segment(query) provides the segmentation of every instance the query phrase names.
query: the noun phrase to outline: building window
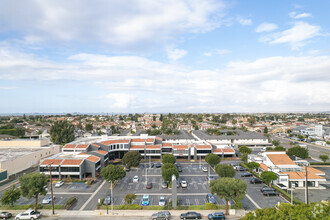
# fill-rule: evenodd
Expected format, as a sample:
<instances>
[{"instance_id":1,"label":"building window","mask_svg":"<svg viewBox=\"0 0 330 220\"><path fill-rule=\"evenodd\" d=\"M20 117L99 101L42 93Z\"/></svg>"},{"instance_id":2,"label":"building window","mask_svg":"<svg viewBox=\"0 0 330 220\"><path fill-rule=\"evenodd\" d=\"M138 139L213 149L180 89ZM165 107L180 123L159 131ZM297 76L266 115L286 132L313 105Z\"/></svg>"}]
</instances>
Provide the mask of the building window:
<instances>
[{"instance_id":1,"label":"building window","mask_svg":"<svg viewBox=\"0 0 330 220\"><path fill-rule=\"evenodd\" d=\"M61 167L61 172L80 172L80 168L78 167Z\"/></svg>"}]
</instances>

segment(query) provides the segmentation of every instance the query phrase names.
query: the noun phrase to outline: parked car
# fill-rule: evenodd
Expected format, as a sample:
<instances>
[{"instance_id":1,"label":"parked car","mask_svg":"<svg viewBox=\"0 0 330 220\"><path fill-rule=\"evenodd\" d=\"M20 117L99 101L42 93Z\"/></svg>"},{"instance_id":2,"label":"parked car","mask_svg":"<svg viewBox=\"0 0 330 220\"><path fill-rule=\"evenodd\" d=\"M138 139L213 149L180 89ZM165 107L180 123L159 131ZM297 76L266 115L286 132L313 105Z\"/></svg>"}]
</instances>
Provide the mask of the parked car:
<instances>
[{"instance_id":1,"label":"parked car","mask_svg":"<svg viewBox=\"0 0 330 220\"><path fill-rule=\"evenodd\" d=\"M241 166L236 166L236 171L246 171L246 168L245 168Z\"/></svg>"},{"instance_id":2,"label":"parked car","mask_svg":"<svg viewBox=\"0 0 330 220\"><path fill-rule=\"evenodd\" d=\"M210 220L225 220L225 214L222 212L215 212L210 214L209 213L208 218Z\"/></svg>"},{"instance_id":3,"label":"parked car","mask_svg":"<svg viewBox=\"0 0 330 220\"><path fill-rule=\"evenodd\" d=\"M165 206L166 202L165 197L160 197L159 204L159 206Z\"/></svg>"},{"instance_id":4,"label":"parked car","mask_svg":"<svg viewBox=\"0 0 330 220\"><path fill-rule=\"evenodd\" d=\"M182 167L180 166L177 167L178 172L182 172Z\"/></svg>"},{"instance_id":5,"label":"parked car","mask_svg":"<svg viewBox=\"0 0 330 220\"><path fill-rule=\"evenodd\" d=\"M252 178L250 181L251 184L259 184L263 183L263 181L257 178Z\"/></svg>"},{"instance_id":6,"label":"parked car","mask_svg":"<svg viewBox=\"0 0 330 220\"><path fill-rule=\"evenodd\" d=\"M151 189L152 187L152 182L148 182L146 186L146 189Z\"/></svg>"},{"instance_id":7,"label":"parked car","mask_svg":"<svg viewBox=\"0 0 330 220\"><path fill-rule=\"evenodd\" d=\"M203 166L202 169L203 172L207 172L208 170L209 169L205 166Z\"/></svg>"},{"instance_id":8,"label":"parked car","mask_svg":"<svg viewBox=\"0 0 330 220\"><path fill-rule=\"evenodd\" d=\"M12 214L8 212L0 212L0 218L3 219L8 219L12 217Z\"/></svg>"},{"instance_id":9,"label":"parked car","mask_svg":"<svg viewBox=\"0 0 330 220\"><path fill-rule=\"evenodd\" d=\"M167 188L168 187L168 183L166 182L162 182L162 188Z\"/></svg>"},{"instance_id":10,"label":"parked car","mask_svg":"<svg viewBox=\"0 0 330 220\"><path fill-rule=\"evenodd\" d=\"M181 185L181 183L179 179L176 180L177 187L178 189Z\"/></svg>"},{"instance_id":11,"label":"parked car","mask_svg":"<svg viewBox=\"0 0 330 220\"><path fill-rule=\"evenodd\" d=\"M143 195L142 202L142 206L148 206L150 203L149 195Z\"/></svg>"},{"instance_id":12,"label":"parked car","mask_svg":"<svg viewBox=\"0 0 330 220\"><path fill-rule=\"evenodd\" d=\"M241 173L241 177L252 177L254 175L250 174L252 173L246 172L242 174Z\"/></svg>"},{"instance_id":13,"label":"parked car","mask_svg":"<svg viewBox=\"0 0 330 220\"><path fill-rule=\"evenodd\" d=\"M278 196L279 194L277 191L273 190L265 190L262 192L264 196Z\"/></svg>"},{"instance_id":14,"label":"parked car","mask_svg":"<svg viewBox=\"0 0 330 220\"><path fill-rule=\"evenodd\" d=\"M183 180L181 182L181 187L183 188L187 188L188 184L187 181Z\"/></svg>"},{"instance_id":15,"label":"parked car","mask_svg":"<svg viewBox=\"0 0 330 220\"><path fill-rule=\"evenodd\" d=\"M29 209L25 211L16 215L15 218L15 220L28 219L39 219L37 218L41 217L41 213L40 212L36 212L32 209Z\"/></svg>"},{"instance_id":16,"label":"parked car","mask_svg":"<svg viewBox=\"0 0 330 220\"><path fill-rule=\"evenodd\" d=\"M154 167L154 163L150 163L150 168L153 168Z\"/></svg>"},{"instance_id":17,"label":"parked car","mask_svg":"<svg viewBox=\"0 0 330 220\"><path fill-rule=\"evenodd\" d=\"M208 178L209 181L211 181L215 179L213 175L209 175Z\"/></svg>"},{"instance_id":18,"label":"parked car","mask_svg":"<svg viewBox=\"0 0 330 220\"><path fill-rule=\"evenodd\" d=\"M125 169L126 172L129 172L130 170L130 166L126 166Z\"/></svg>"},{"instance_id":19,"label":"parked car","mask_svg":"<svg viewBox=\"0 0 330 220\"><path fill-rule=\"evenodd\" d=\"M194 212L186 212L188 213L183 213L180 215L180 219L201 219L202 217L200 213Z\"/></svg>"},{"instance_id":20,"label":"parked car","mask_svg":"<svg viewBox=\"0 0 330 220\"><path fill-rule=\"evenodd\" d=\"M139 177L138 176L134 176L133 179L133 183L138 183L139 179Z\"/></svg>"},{"instance_id":21,"label":"parked car","mask_svg":"<svg viewBox=\"0 0 330 220\"><path fill-rule=\"evenodd\" d=\"M62 181L60 181L56 183L55 186L57 188L62 186L63 184L64 186L64 182Z\"/></svg>"},{"instance_id":22,"label":"parked car","mask_svg":"<svg viewBox=\"0 0 330 220\"><path fill-rule=\"evenodd\" d=\"M156 165L156 168L160 168L161 167L161 163L158 162Z\"/></svg>"},{"instance_id":23,"label":"parked car","mask_svg":"<svg viewBox=\"0 0 330 220\"><path fill-rule=\"evenodd\" d=\"M109 195L105 197L103 204L106 205L110 205L111 203L111 196Z\"/></svg>"},{"instance_id":24,"label":"parked car","mask_svg":"<svg viewBox=\"0 0 330 220\"><path fill-rule=\"evenodd\" d=\"M168 211L163 211L153 214L151 218L153 219L151 220L166 220L171 219L171 213Z\"/></svg>"},{"instance_id":25,"label":"parked car","mask_svg":"<svg viewBox=\"0 0 330 220\"><path fill-rule=\"evenodd\" d=\"M209 193L206 195L206 199L208 203L212 203L215 204L216 202L215 198L214 197L211 193Z\"/></svg>"},{"instance_id":26,"label":"parked car","mask_svg":"<svg viewBox=\"0 0 330 220\"><path fill-rule=\"evenodd\" d=\"M47 196L49 197L45 197L42 201L42 204L47 204L51 203L51 200L52 202L51 196ZM54 201L55 200L55 196L53 196Z\"/></svg>"},{"instance_id":27,"label":"parked car","mask_svg":"<svg viewBox=\"0 0 330 220\"><path fill-rule=\"evenodd\" d=\"M260 188L261 193L262 192L265 191L276 191L272 188L267 187L269 186L264 186Z\"/></svg>"}]
</instances>

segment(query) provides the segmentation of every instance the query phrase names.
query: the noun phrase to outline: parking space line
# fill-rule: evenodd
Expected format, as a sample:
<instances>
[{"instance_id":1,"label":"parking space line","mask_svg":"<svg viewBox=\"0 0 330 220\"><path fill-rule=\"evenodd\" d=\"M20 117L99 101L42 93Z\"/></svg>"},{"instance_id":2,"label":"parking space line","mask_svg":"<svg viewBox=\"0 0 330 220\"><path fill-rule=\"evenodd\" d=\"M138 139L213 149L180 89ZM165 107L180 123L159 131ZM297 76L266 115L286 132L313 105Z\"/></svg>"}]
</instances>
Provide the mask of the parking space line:
<instances>
[{"instance_id":1,"label":"parking space line","mask_svg":"<svg viewBox=\"0 0 330 220\"><path fill-rule=\"evenodd\" d=\"M205 184L202 184L203 191L204 190L206 190L206 188Z\"/></svg>"},{"instance_id":2,"label":"parking space line","mask_svg":"<svg viewBox=\"0 0 330 220\"><path fill-rule=\"evenodd\" d=\"M186 199L186 202L189 207L190 203L189 199Z\"/></svg>"},{"instance_id":3,"label":"parking space line","mask_svg":"<svg viewBox=\"0 0 330 220\"><path fill-rule=\"evenodd\" d=\"M198 199L195 199L196 205L199 205L199 203Z\"/></svg>"},{"instance_id":4,"label":"parking space line","mask_svg":"<svg viewBox=\"0 0 330 220\"><path fill-rule=\"evenodd\" d=\"M125 201L123 198L120 205L123 205Z\"/></svg>"},{"instance_id":5,"label":"parking space line","mask_svg":"<svg viewBox=\"0 0 330 220\"><path fill-rule=\"evenodd\" d=\"M98 187L96 191L94 191L94 192L89 198L83 205L79 210L82 211L87 205L94 197L100 190L104 185L106 183L105 179L102 184Z\"/></svg>"},{"instance_id":6,"label":"parking space line","mask_svg":"<svg viewBox=\"0 0 330 220\"><path fill-rule=\"evenodd\" d=\"M261 209L261 208L251 197L247 194L246 193L246 197L254 204L256 208Z\"/></svg>"},{"instance_id":7,"label":"parking space line","mask_svg":"<svg viewBox=\"0 0 330 220\"><path fill-rule=\"evenodd\" d=\"M197 184L194 184L195 190L198 190L198 188Z\"/></svg>"}]
</instances>

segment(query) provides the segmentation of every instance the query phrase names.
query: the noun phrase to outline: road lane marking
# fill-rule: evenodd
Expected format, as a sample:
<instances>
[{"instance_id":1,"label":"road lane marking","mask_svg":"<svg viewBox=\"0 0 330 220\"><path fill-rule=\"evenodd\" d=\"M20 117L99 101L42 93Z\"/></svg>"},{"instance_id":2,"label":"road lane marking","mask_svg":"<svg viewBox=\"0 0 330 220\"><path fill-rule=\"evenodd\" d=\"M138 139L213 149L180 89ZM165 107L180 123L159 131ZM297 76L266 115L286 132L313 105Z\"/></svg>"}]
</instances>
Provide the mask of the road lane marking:
<instances>
[{"instance_id":1,"label":"road lane marking","mask_svg":"<svg viewBox=\"0 0 330 220\"><path fill-rule=\"evenodd\" d=\"M104 185L106 183L105 179L103 182L97 189L90 197L79 210L80 211L82 211L87 205L94 197Z\"/></svg>"}]
</instances>

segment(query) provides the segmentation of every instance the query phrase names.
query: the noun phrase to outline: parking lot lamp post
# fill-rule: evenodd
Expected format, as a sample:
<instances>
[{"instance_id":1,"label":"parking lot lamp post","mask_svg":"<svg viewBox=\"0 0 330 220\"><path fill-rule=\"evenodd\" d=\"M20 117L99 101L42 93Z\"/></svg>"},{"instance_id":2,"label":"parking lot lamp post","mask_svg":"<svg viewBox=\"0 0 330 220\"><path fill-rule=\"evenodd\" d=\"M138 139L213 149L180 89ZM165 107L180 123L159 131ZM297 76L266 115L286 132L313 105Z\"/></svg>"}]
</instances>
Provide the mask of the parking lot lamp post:
<instances>
[{"instance_id":1,"label":"parking lot lamp post","mask_svg":"<svg viewBox=\"0 0 330 220\"><path fill-rule=\"evenodd\" d=\"M293 205L293 192L295 188L295 184L294 183L291 187L291 205Z\"/></svg>"},{"instance_id":2,"label":"parking lot lamp post","mask_svg":"<svg viewBox=\"0 0 330 220\"><path fill-rule=\"evenodd\" d=\"M209 179L210 175L210 171L211 167L209 164L208 175L208 182L210 185L210 177Z\"/></svg>"},{"instance_id":3,"label":"parking lot lamp post","mask_svg":"<svg viewBox=\"0 0 330 220\"><path fill-rule=\"evenodd\" d=\"M148 168L145 168L146 172L145 177L146 175L146 185L147 183L147 179L148 177L147 174L148 176L147 172Z\"/></svg>"},{"instance_id":4,"label":"parking lot lamp post","mask_svg":"<svg viewBox=\"0 0 330 220\"><path fill-rule=\"evenodd\" d=\"M110 181L111 185L111 194L110 198L111 206L111 212L113 212L113 192L112 188L113 188L112 180Z\"/></svg>"},{"instance_id":5,"label":"parking lot lamp post","mask_svg":"<svg viewBox=\"0 0 330 220\"><path fill-rule=\"evenodd\" d=\"M200 158L199 169L201 169L201 155Z\"/></svg>"},{"instance_id":6,"label":"parking lot lamp post","mask_svg":"<svg viewBox=\"0 0 330 220\"><path fill-rule=\"evenodd\" d=\"M52 166L51 168L52 162L50 165L49 163L50 175L50 180L51 194L52 208L52 214L54 215L55 214L54 211L54 199L53 194L52 179Z\"/></svg>"}]
</instances>

